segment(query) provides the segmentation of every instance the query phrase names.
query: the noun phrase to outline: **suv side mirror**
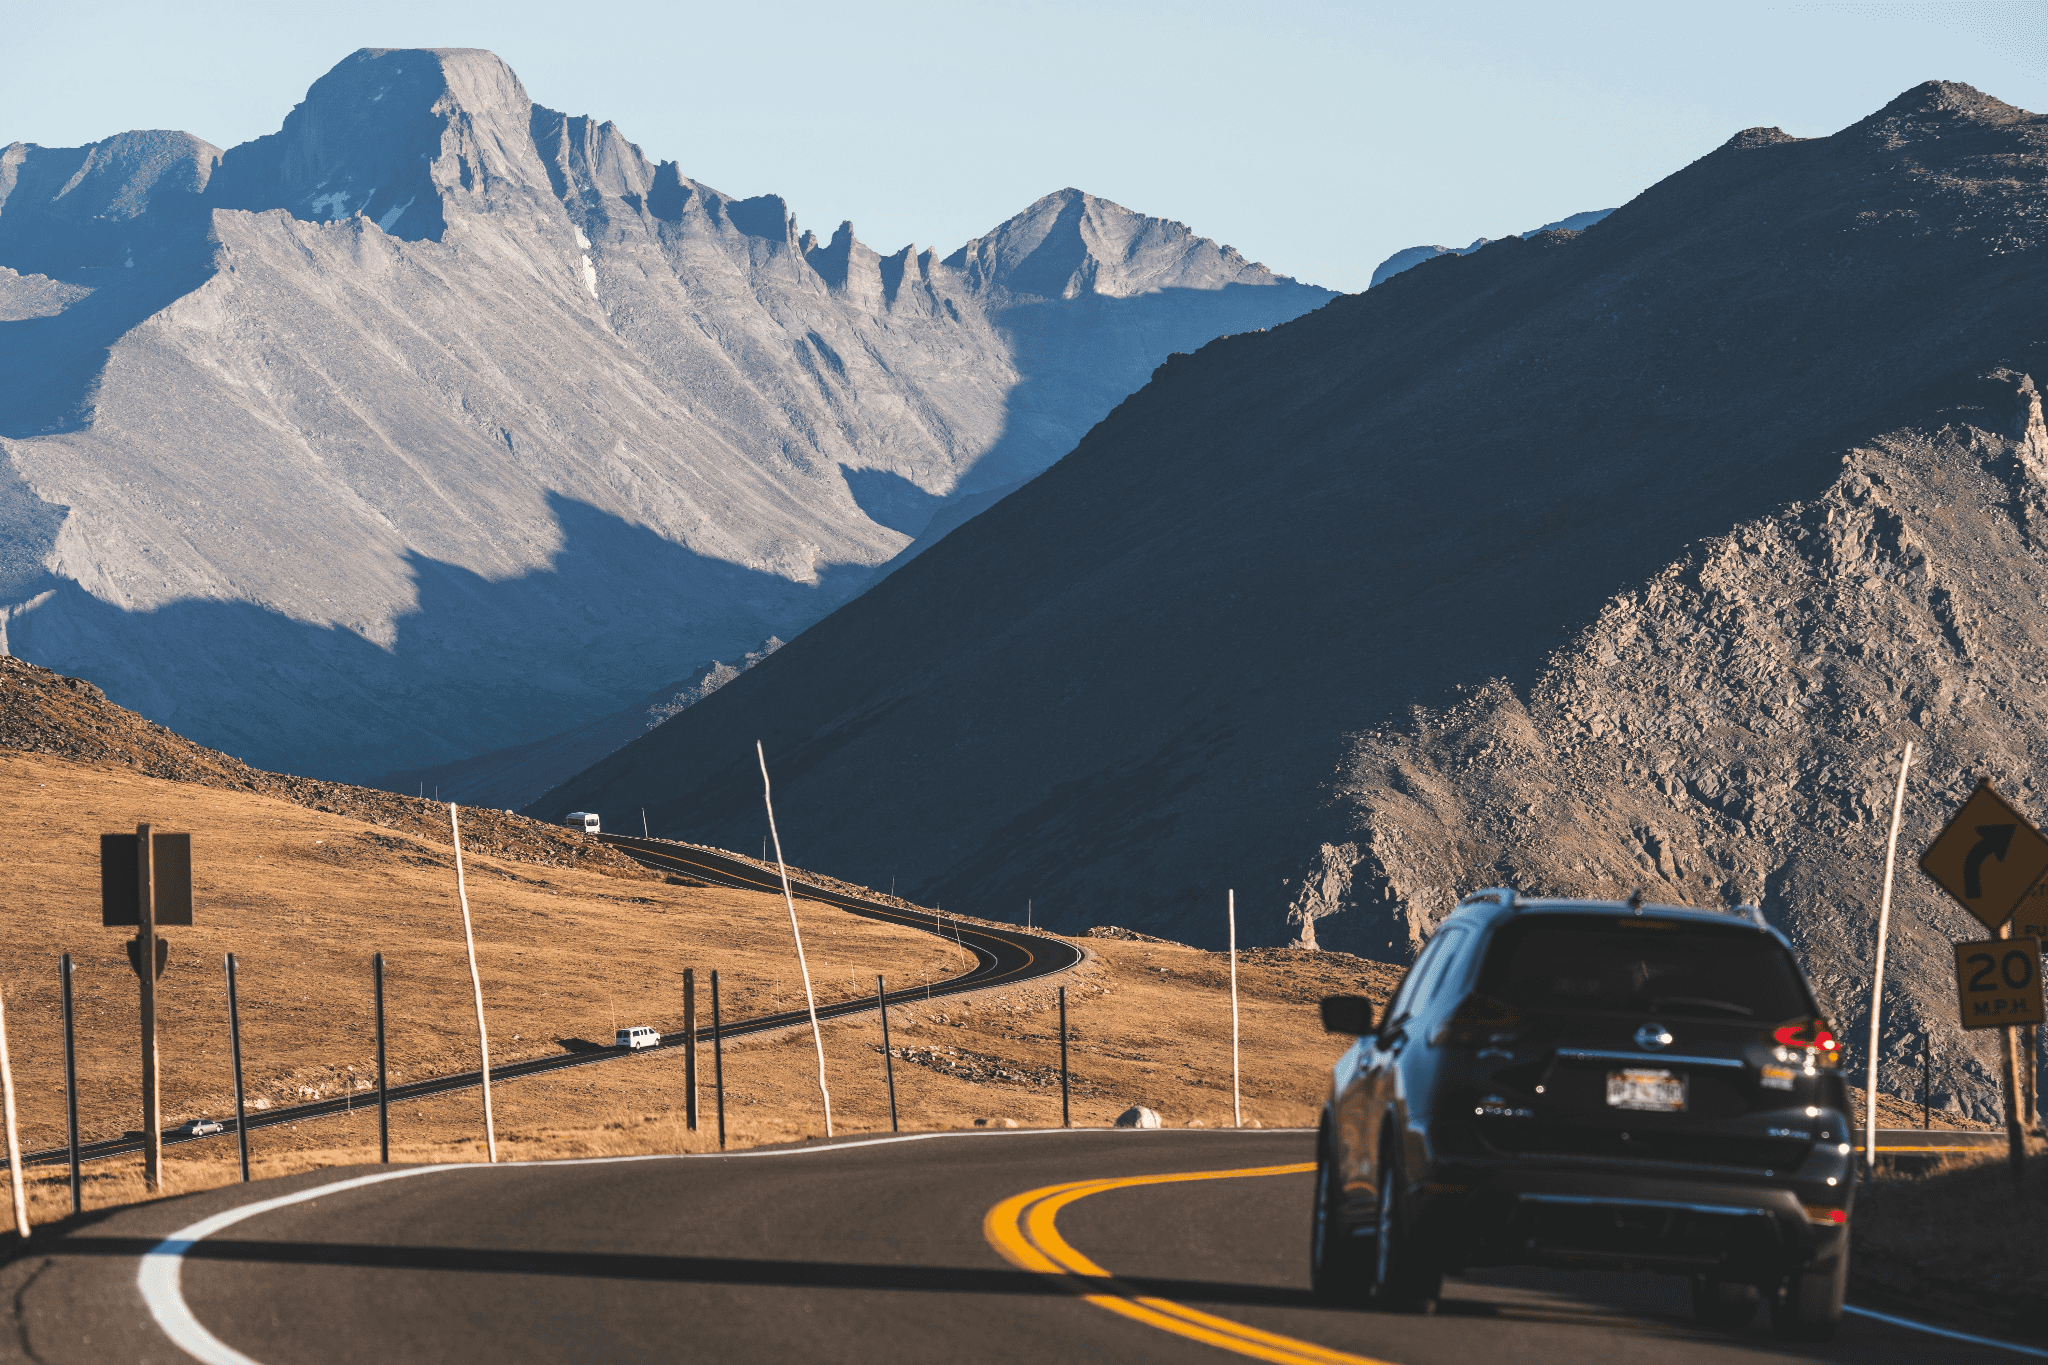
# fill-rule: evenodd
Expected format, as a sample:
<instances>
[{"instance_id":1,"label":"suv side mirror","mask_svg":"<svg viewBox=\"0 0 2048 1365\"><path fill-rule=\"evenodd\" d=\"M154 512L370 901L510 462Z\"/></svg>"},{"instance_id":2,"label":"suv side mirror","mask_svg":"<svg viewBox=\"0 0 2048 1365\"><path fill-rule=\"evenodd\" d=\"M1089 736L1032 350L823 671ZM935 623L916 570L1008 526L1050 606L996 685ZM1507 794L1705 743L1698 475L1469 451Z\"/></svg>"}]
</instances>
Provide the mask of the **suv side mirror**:
<instances>
[{"instance_id":1,"label":"suv side mirror","mask_svg":"<svg viewBox=\"0 0 2048 1365\"><path fill-rule=\"evenodd\" d=\"M1374 1032L1374 1013L1372 1003L1364 997L1352 995L1324 997L1319 1005L1324 1032L1361 1037Z\"/></svg>"}]
</instances>

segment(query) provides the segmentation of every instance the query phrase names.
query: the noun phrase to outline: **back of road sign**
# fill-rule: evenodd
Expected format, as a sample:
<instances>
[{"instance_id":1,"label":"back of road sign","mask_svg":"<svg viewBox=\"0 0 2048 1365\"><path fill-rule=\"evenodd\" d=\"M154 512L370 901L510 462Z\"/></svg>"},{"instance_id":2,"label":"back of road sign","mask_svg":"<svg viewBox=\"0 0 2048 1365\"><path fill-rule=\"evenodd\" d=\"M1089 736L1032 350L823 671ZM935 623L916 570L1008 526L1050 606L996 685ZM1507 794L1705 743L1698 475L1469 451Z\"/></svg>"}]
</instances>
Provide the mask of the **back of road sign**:
<instances>
[{"instance_id":1,"label":"back of road sign","mask_svg":"<svg viewBox=\"0 0 2048 1365\"><path fill-rule=\"evenodd\" d=\"M1964 1029L2044 1023L2043 994L2040 973L2040 940L2026 938L1955 943L1961 1024Z\"/></svg>"},{"instance_id":2,"label":"back of road sign","mask_svg":"<svg viewBox=\"0 0 2048 1365\"><path fill-rule=\"evenodd\" d=\"M2048 867L2048 840L1998 795L1987 782L1982 782L1924 853L1919 864L1922 870L1994 932L2010 918Z\"/></svg>"},{"instance_id":3,"label":"back of road sign","mask_svg":"<svg viewBox=\"0 0 2048 1365\"><path fill-rule=\"evenodd\" d=\"M156 925L192 925L190 834L154 834L152 853ZM136 834L101 834L102 902L102 926L138 926L140 922Z\"/></svg>"}]
</instances>

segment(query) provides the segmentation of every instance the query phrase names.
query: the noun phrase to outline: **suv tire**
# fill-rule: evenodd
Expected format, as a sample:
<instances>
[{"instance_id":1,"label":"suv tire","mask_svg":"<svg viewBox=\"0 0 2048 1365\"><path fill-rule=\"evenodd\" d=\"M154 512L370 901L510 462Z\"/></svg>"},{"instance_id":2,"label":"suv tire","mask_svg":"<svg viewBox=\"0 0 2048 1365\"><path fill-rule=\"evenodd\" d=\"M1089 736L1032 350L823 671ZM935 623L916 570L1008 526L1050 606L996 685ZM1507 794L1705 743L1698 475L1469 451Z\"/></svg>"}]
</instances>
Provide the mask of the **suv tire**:
<instances>
[{"instance_id":1,"label":"suv tire","mask_svg":"<svg viewBox=\"0 0 2048 1365\"><path fill-rule=\"evenodd\" d=\"M1691 1279L1692 1303L1696 1320L1703 1326L1718 1330L1738 1331L1748 1326L1754 1317L1761 1298L1760 1292L1755 1285L1700 1275Z\"/></svg>"},{"instance_id":2,"label":"suv tire","mask_svg":"<svg viewBox=\"0 0 2048 1365\"><path fill-rule=\"evenodd\" d=\"M1343 1307L1361 1307L1367 1297L1371 1265L1341 1214L1342 1184L1325 1143L1319 1143L1310 1249L1312 1295L1319 1304Z\"/></svg>"},{"instance_id":3,"label":"suv tire","mask_svg":"<svg viewBox=\"0 0 2048 1365\"><path fill-rule=\"evenodd\" d=\"M1831 1259L1792 1273L1783 1282L1772 1302L1772 1327L1780 1339L1805 1342L1823 1342L1832 1339L1841 1319L1850 1262L1846 1235L1842 1245Z\"/></svg>"},{"instance_id":4,"label":"suv tire","mask_svg":"<svg viewBox=\"0 0 2048 1365\"><path fill-rule=\"evenodd\" d=\"M1432 1313L1441 1290L1442 1271L1415 1242L1405 1223L1402 1192L1405 1182L1399 1161L1399 1146L1391 1132L1382 1138L1378 1170L1380 1193L1374 1249L1373 1304L1384 1311Z\"/></svg>"}]
</instances>

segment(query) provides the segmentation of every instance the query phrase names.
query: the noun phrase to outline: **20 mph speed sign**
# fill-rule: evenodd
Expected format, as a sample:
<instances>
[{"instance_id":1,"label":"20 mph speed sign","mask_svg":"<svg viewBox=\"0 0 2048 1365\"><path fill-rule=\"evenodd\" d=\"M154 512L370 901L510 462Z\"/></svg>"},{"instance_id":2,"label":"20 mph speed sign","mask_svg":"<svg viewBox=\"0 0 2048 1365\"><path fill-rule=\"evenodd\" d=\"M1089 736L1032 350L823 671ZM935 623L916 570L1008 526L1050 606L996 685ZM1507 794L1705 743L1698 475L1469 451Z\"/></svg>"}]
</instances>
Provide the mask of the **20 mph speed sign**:
<instances>
[{"instance_id":1,"label":"20 mph speed sign","mask_svg":"<svg viewBox=\"0 0 2048 1365\"><path fill-rule=\"evenodd\" d=\"M2032 938L1955 943L1961 1023L1964 1029L2044 1023L2043 996L2040 969L2041 941Z\"/></svg>"}]
</instances>

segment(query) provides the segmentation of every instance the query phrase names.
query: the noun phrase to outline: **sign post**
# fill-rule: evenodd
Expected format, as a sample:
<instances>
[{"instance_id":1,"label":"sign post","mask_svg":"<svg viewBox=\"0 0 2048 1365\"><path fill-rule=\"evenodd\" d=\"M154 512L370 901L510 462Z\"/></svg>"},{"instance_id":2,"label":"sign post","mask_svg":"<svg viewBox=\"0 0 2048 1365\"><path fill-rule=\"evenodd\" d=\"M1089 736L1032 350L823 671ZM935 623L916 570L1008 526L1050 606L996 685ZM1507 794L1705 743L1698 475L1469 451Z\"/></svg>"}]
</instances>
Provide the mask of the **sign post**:
<instances>
[{"instance_id":1,"label":"sign post","mask_svg":"<svg viewBox=\"0 0 2048 1365\"><path fill-rule=\"evenodd\" d=\"M1904 791L1915 746L1909 741L1904 749L1887 842L1884 879L1878 923L1871 1001L1870 1034L1865 1114L1864 1172L1867 1181L1875 1178L1876 1128L1881 1015L1888 935L1888 920L1894 880L1897 843L1902 813Z\"/></svg>"},{"instance_id":2,"label":"sign post","mask_svg":"<svg viewBox=\"0 0 2048 1365\"><path fill-rule=\"evenodd\" d=\"M75 1014L73 992L73 965L70 953L63 953L60 962L62 1005L64 1028L64 1059L67 1114L67 1138L72 1209L74 1214L82 1212L82 1190L80 1166L75 1037Z\"/></svg>"},{"instance_id":3,"label":"sign post","mask_svg":"<svg viewBox=\"0 0 2048 1365\"><path fill-rule=\"evenodd\" d=\"M162 1123L155 992L158 948L153 889L154 852L151 825L138 825L136 858L138 935L136 942L135 967L140 983L143 1126L145 1141L145 1186L155 1193L162 1189Z\"/></svg>"},{"instance_id":4,"label":"sign post","mask_svg":"<svg viewBox=\"0 0 2048 1365\"><path fill-rule=\"evenodd\" d=\"M149 823L140 823L134 836L101 835L103 926L135 926L139 933L128 945L130 961L140 980L143 1127L146 1188L153 1193L162 1189L162 1120L156 1020L156 982L167 966L168 944L156 931L163 924L188 925L192 924L190 836L185 834L154 834Z\"/></svg>"},{"instance_id":5,"label":"sign post","mask_svg":"<svg viewBox=\"0 0 2048 1365\"><path fill-rule=\"evenodd\" d=\"M686 1128L691 1132L698 1130L697 1031L694 968L685 968L683 977L685 1026L684 1031L686 1104Z\"/></svg>"},{"instance_id":6,"label":"sign post","mask_svg":"<svg viewBox=\"0 0 2048 1365\"><path fill-rule=\"evenodd\" d=\"M1990 941L1955 944L1962 1027L2002 1027L2001 1065L2010 1162L2015 1185L2023 1180L2025 1148L2019 1109L2019 1077L2015 1025L2042 1022L2039 939L2011 937L2011 919L2048 871L2048 839L1992 789L1988 781L1982 781L1922 856L1920 868L1999 937Z\"/></svg>"},{"instance_id":7,"label":"sign post","mask_svg":"<svg viewBox=\"0 0 2048 1365\"><path fill-rule=\"evenodd\" d=\"M244 1088L237 987L236 960L233 952L224 956L225 978L229 1013L232 1073L241 1181L249 1184L250 1170L246 1100Z\"/></svg>"}]
</instances>

